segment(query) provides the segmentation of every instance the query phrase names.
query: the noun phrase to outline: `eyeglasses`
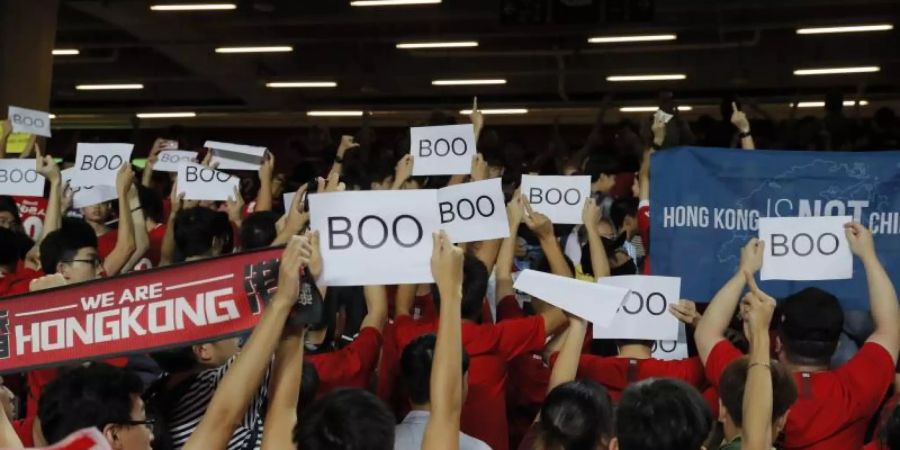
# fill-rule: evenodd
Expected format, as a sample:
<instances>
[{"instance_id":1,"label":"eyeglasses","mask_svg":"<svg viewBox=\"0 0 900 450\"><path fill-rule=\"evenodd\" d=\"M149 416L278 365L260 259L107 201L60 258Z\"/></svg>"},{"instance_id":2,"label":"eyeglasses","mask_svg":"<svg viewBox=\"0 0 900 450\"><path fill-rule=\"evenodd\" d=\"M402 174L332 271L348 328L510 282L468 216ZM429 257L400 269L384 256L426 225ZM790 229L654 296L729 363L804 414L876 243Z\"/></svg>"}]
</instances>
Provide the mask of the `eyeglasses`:
<instances>
[{"instance_id":1,"label":"eyeglasses","mask_svg":"<svg viewBox=\"0 0 900 450\"><path fill-rule=\"evenodd\" d=\"M142 425L151 428L157 423L156 419L152 419L148 418L143 420L135 420L123 421L118 423L119 425L134 426L138 426Z\"/></svg>"},{"instance_id":2,"label":"eyeglasses","mask_svg":"<svg viewBox=\"0 0 900 450\"><path fill-rule=\"evenodd\" d=\"M65 260L61 262L68 263L79 262L83 263L90 264L95 268L100 266L102 263L102 258L96 256L91 259L79 259Z\"/></svg>"}]
</instances>

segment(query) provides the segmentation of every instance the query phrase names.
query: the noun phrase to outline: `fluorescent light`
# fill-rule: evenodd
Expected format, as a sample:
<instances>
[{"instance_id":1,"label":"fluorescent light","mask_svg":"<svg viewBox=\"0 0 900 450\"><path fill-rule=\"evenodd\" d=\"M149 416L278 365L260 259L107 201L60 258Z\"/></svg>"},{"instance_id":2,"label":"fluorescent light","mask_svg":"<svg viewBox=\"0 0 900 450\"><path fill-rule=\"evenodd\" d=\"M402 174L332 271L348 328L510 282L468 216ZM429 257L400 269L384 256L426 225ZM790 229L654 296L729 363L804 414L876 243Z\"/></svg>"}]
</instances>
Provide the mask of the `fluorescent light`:
<instances>
[{"instance_id":1,"label":"fluorescent light","mask_svg":"<svg viewBox=\"0 0 900 450\"><path fill-rule=\"evenodd\" d=\"M144 88L143 84L134 83L132 84L85 84L76 86L76 90L139 90Z\"/></svg>"},{"instance_id":2,"label":"fluorescent light","mask_svg":"<svg viewBox=\"0 0 900 450\"><path fill-rule=\"evenodd\" d=\"M649 74L647 75L622 75L608 76L606 81L615 82L644 81L653 81L676 80L684 80L687 76L684 74Z\"/></svg>"},{"instance_id":3,"label":"fluorescent light","mask_svg":"<svg viewBox=\"0 0 900 450\"><path fill-rule=\"evenodd\" d=\"M656 35L641 35L619 36L602 36L592 37L588 39L589 43L599 44L604 43L616 43L639 42L662 41L677 40L677 34L658 34Z\"/></svg>"},{"instance_id":4,"label":"fluorescent light","mask_svg":"<svg viewBox=\"0 0 900 450\"><path fill-rule=\"evenodd\" d=\"M455 48L476 47L479 45L477 41L451 41L449 42L409 42L396 44L396 48L401 49L422 49L445 48Z\"/></svg>"},{"instance_id":5,"label":"fluorescent light","mask_svg":"<svg viewBox=\"0 0 900 450\"><path fill-rule=\"evenodd\" d=\"M484 115L510 115L527 114L530 110L523 108L501 108L497 109L481 109L480 112ZM473 111L470 109L460 110L460 114L465 115L470 115Z\"/></svg>"},{"instance_id":6,"label":"fluorescent light","mask_svg":"<svg viewBox=\"0 0 900 450\"><path fill-rule=\"evenodd\" d=\"M355 0L350 2L351 6L361 7L370 6L400 6L415 5L436 4L440 4L442 0Z\"/></svg>"},{"instance_id":7,"label":"fluorescent light","mask_svg":"<svg viewBox=\"0 0 900 450\"><path fill-rule=\"evenodd\" d=\"M291 81L289 82L270 82L266 83L266 87L271 88L333 88L337 86L337 83L333 81Z\"/></svg>"},{"instance_id":8,"label":"fluorescent light","mask_svg":"<svg viewBox=\"0 0 900 450\"><path fill-rule=\"evenodd\" d=\"M136 116L142 119L151 119L174 118L191 118L196 117L196 112L155 112L151 113L149 112L147 113L137 113Z\"/></svg>"},{"instance_id":9,"label":"fluorescent light","mask_svg":"<svg viewBox=\"0 0 900 450\"><path fill-rule=\"evenodd\" d=\"M293 46L246 46L244 47L219 47L215 49L215 53L262 53L285 52L293 52Z\"/></svg>"},{"instance_id":10,"label":"fluorescent light","mask_svg":"<svg viewBox=\"0 0 900 450\"><path fill-rule=\"evenodd\" d=\"M797 104L797 108L820 108L825 106L825 101L802 101ZM855 106L855 101L851 100L845 100L842 105L850 107ZM860 106L866 106L870 103L866 100L860 100L859 102ZM793 102L789 105L793 107Z\"/></svg>"},{"instance_id":11,"label":"fluorescent light","mask_svg":"<svg viewBox=\"0 0 900 450\"><path fill-rule=\"evenodd\" d=\"M431 85L438 86L450 86L473 85L501 85L506 84L506 79L455 79L457 80L448 79L444 80L433 80Z\"/></svg>"},{"instance_id":12,"label":"fluorescent light","mask_svg":"<svg viewBox=\"0 0 900 450\"><path fill-rule=\"evenodd\" d=\"M232 10L236 9L236 5L233 3L207 3L205 4L161 4L151 5L150 9L154 11L199 11L222 10Z\"/></svg>"},{"instance_id":13,"label":"fluorescent light","mask_svg":"<svg viewBox=\"0 0 900 450\"><path fill-rule=\"evenodd\" d=\"M315 117L360 117L363 115L363 111L347 110L316 110L312 111L308 111L306 116Z\"/></svg>"},{"instance_id":14,"label":"fluorescent light","mask_svg":"<svg viewBox=\"0 0 900 450\"><path fill-rule=\"evenodd\" d=\"M859 73L876 72L880 71L880 67L876 66L861 66L857 67L847 67L825 68L801 69L794 70L794 75L800 76L811 75L845 74L850 73Z\"/></svg>"},{"instance_id":15,"label":"fluorescent light","mask_svg":"<svg viewBox=\"0 0 900 450\"><path fill-rule=\"evenodd\" d=\"M79 55L80 53L81 52L77 49L53 49L52 51L52 55L55 56L70 56Z\"/></svg>"},{"instance_id":16,"label":"fluorescent light","mask_svg":"<svg viewBox=\"0 0 900 450\"><path fill-rule=\"evenodd\" d=\"M619 112L629 113L633 113L654 112L660 109L658 106L631 106L629 107L623 107L619 108ZM690 111L694 108L691 106L685 105L681 105L676 108L680 111Z\"/></svg>"},{"instance_id":17,"label":"fluorescent light","mask_svg":"<svg viewBox=\"0 0 900 450\"><path fill-rule=\"evenodd\" d=\"M825 27L819 27L801 28L796 30L796 34L819 34L842 33L862 32L883 31L888 31L894 28L892 24L874 24L870 25L837 26Z\"/></svg>"},{"instance_id":18,"label":"fluorescent light","mask_svg":"<svg viewBox=\"0 0 900 450\"><path fill-rule=\"evenodd\" d=\"M52 119L56 119L57 116L56 115L51 113L48 117L52 120Z\"/></svg>"}]
</instances>

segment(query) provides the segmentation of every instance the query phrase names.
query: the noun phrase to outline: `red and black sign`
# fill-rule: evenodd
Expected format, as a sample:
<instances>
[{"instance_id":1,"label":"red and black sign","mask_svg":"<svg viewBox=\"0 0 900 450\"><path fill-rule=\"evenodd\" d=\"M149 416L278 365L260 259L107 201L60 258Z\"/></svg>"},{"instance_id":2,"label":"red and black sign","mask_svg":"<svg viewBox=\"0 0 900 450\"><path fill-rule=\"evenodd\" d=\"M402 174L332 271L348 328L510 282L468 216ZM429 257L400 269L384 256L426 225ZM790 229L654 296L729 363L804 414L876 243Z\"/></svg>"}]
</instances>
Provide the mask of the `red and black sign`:
<instances>
[{"instance_id":1,"label":"red and black sign","mask_svg":"<svg viewBox=\"0 0 900 450\"><path fill-rule=\"evenodd\" d=\"M279 258L284 248L271 248L118 276L0 300L0 373L136 353L141 353L199 342L205 342L241 334L253 328L277 284Z\"/></svg>"}]
</instances>

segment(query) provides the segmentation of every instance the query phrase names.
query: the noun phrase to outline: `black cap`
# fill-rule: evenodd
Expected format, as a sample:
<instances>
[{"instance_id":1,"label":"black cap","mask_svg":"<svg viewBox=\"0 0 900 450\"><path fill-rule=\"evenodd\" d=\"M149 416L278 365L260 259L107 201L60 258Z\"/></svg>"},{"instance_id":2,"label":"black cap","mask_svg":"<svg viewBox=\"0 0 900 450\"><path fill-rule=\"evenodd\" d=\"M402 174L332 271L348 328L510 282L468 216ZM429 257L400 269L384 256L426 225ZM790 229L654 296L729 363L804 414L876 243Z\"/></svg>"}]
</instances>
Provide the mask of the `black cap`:
<instances>
[{"instance_id":1,"label":"black cap","mask_svg":"<svg viewBox=\"0 0 900 450\"><path fill-rule=\"evenodd\" d=\"M793 294L783 299L776 312L775 318L777 327L781 334L789 340L804 341L837 342L843 328L844 314L838 299L828 292L818 288L810 287Z\"/></svg>"}]
</instances>

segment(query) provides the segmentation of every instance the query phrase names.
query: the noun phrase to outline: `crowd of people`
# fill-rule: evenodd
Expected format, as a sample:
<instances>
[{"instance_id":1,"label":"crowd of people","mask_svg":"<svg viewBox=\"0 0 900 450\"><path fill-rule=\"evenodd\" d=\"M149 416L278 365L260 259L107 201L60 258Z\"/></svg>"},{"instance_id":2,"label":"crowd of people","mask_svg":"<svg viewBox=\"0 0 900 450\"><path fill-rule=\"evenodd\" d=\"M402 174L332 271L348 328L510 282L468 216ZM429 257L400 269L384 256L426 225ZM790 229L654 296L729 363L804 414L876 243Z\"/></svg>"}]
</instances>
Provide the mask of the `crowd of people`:
<instances>
[{"instance_id":1,"label":"crowd of people","mask_svg":"<svg viewBox=\"0 0 900 450\"><path fill-rule=\"evenodd\" d=\"M738 102L727 101L723 123L700 121L693 132L671 103L661 106L675 117L668 121L657 116L640 125L622 123L612 139L602 133L602 116L582 147L574 151L555 144L528 162L489 128L478 110L471 115L479 151L467 176L413 177L408 134L388 143L369 128L341 139L327 173L312 179L295 176L309 171L280 166L268 152L250 183L255 191L237 190L223 202L185 200L174 185L174 176L152 170L168 139L157 139L140 174L128 163L117 172L115 201L75 209L59 163L32 140L24 154L35 157L36 171L49 181L42 229L31 239L20 218L19 199L0 196L0 296L16 296L86 282L110 276L262 248L284 246L275 292L250 335L141 354L8 374L3 378L0 448L38 447L56 443L77 430L95 427L114 450L232 449L541 449L552 450L873 449L900 450L900 410L896 409L895 371L900 343L900 311L892 281L879 261L872 233L860 224L846 224L846 239L865 269L874 330L851 358L837 367L831 364L845 322L839 298L822 289L808 288L776 301L755 284L766 243L752 238L742 250L734 274L712 299L682 300L668 310L688 327L690 357L680 360L655 360L649 340L591 340L590 323L537 298L523 299L512 286L517 273L527 268L587 280L620 275L650 274L650 158L674 145L706 144L752 150L760 141ZM443 231L433 235L432 284L385 286L329 287L320 281L324 264L318 231L310 229L304 194L316 192L434 188L501 177L508 204L509 238L454 245ZM517 189L521 174L590 175L593 200L585 204L581 226L556 225L529 205ZM877 112L869 133L832 107L820 130L795 149L896 148L898 124L890 110ZM301 290L313 285L324 301L324 321L307 327L293 327L287 318ZM448 124L448 117L436 113L429 124ZM283 192L297 191L290 204L282 204ZM0 155L4 156L8 134L0 136Z\"/></svg>"}]
</instances>

